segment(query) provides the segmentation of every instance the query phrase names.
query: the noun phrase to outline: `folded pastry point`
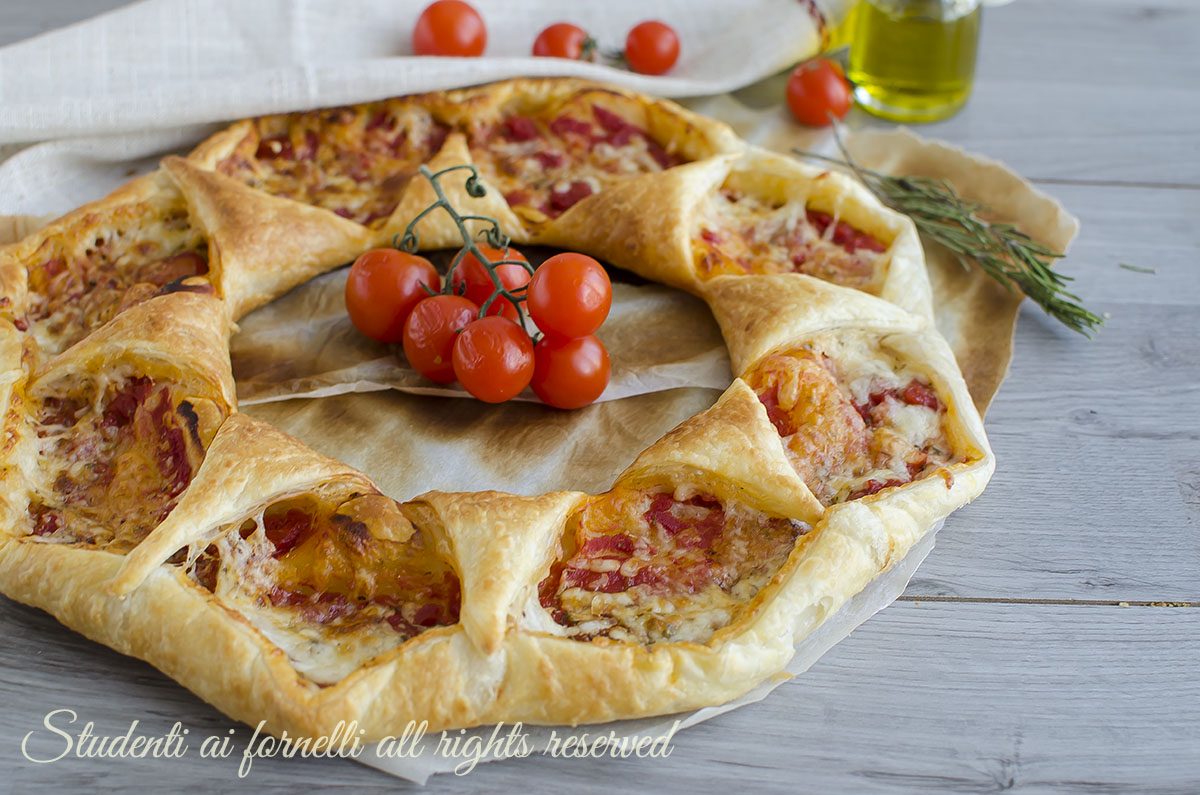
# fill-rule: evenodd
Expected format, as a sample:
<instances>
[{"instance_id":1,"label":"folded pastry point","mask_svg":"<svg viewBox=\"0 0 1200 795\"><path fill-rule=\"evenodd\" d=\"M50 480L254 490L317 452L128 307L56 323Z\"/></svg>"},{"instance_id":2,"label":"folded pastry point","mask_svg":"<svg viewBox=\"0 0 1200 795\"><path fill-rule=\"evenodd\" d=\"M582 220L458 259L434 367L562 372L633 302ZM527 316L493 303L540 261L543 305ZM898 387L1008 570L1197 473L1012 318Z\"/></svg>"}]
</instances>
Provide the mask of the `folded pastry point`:
<instances>
[{"instance_id":1,"label":"folded pastry point","mask_svg":"<svg viewBox=\"0 0 1200 795\"><path fill-rule=\"evenodd\" d=\"M235 154L241 144L249 138L253 138L255 125L254 120L243 120L234 123L225 129L213 134L202 142L185 157L187 161L203 171L217 171L220 163Z\"/></svg>"},{"instance_id":2,"label":"folded pastry point","mask_svg":"<svg viewBox=\"0 0 1200 795\"><path fill-rule=\"evenodd\" d=\"M824 509L788 461L778 435L758 397L744 382L738 378L712 407L688 419L645 450L616 480L617 486L644 486L667 483L694 482L718 497L735 498L763 510L811 524L819 519Z\"/></svg>"},{"instance_id":3,"label":"folded pastry point","mask_svg":"<svg viewBox=\"0 0 1200 795\"><path fill-rule=\"evenodd\" d=\"M814 331L826 329L851 328L879 330L912 330L927 325L923 320L888 302L848 288L839 287L804 274L788 273L751 277L719 276L704 284L702 294L722 331L730 356L733 372L738 376L764 355Z\"/></svg>"},{"instance_id":4,"label":"folded pastry point","mask_svg":"<svg viewBox=\"0 0 1200 795\"><path fill-rule=\"evenodd\" d=\"M15 525L24 541L123 552L133 548L169 513L188 486L222 420L232 411L235 397L227 350L229 323L223 302L210 295L175 292L136 305L62 353L40 365L25 389L24 410L32 423L31 441L8 461L20 467L28 484L29 508Z\"/></svg>"},{"instance_id":5,"label":"folded pastry point","mask_svg":"<svg viewBox=\"0 0 1200 795\"><path fill-rule=\"evenodd\" d=\"M427 105L440 120L467 135L471 158L488 182L497 188L522 225L506 230L518 240L540 241L541 229L573 207L640 174L661 173L681 164L738 148L738 142L726 125L699 117L673 103L651 99L615 87L575 80L517 80L469 89L415 97L413 101Z\"/></svg>"},{"instance_id":6,"label":"folded pastry point","mask_svg":"<svg viewBox=\"0 0 1200 795\"><path fill-rule=\"evenodd\" d=\"M557 492L531 497L485 491L474 493L453 493L431 492L402 505L404 512L415 523L424 527L438 525L448 540L462 580L463 597L460 621L468 636L483 654L493 654L499 649L510 626L516 624L528 599L536 594L536 573L547 569L554 546L553 541L561 531L567 516L586 496L576 492Z\"/></svg>"},{"instance_id":7,"label":"folded pastry point","mask_svg":"<svg viewBox=\"0 0 1200 795\"><path fill-rule=\"evenodd\" d=\"M0 320L0 531L0 539L19 534L19 518L28 508L30 484L24 473L35 470L37 453L32 424L26 410L26 392L28 381L36 356L32 340L20 332L8 321Z\"/></svg>"},{"instance_id":8,"label":"folded pastry point","mask_svg":"<svg viewBox=\"0 0 1200 795\"><path fill-rule=\"evenodd\" d=\"M932 318L931 292L926 274L924 256L915 227L908 218L885 207L863 184L839 171L826 171L756 147L749 147L733 165L719 188L710 190L687 218L696 278L704 281L723 274L742 275L801 273L878 296L926 318Z\"/></svg>"},{"instance_id":9,"label":"folded pastry point","mask_svg":"<svg viewBox=\"0 0 1200 795\"><path fill-rule=\"evenodd\" d=\"M765 409L794 469L824 506L864 499L877 502L918 483L939 518L978 495L991 472L992 458L982 426L947 344L930 325L912 315L907 328L894 329L869 321L872 309L893 308L878 299L842 291L863 320L862 329L843 324L835 313L825 314L830 326L804 329L775 326L757 331L772 344L747 356L741 375ZM941 491L928 492L933 482Z\"/></svg>"},{"instance_id":10,"label":"folded pastry point","mask_svg":"<svg viewBox=\"0 0 1200 795\"><path fill-rule=\"evenodd\" d=\"M228 353L228 341L231 328L227 304L214 296L197 293L182 292L157 297L127 310L71 348L40 364L32 391L52 396L56 376L100 376L121 366L131 371L150 373L197 386L201 390L214 392L230 406L235 404L235 391Z\"/></svg>"},{"instance_id":11,"label":"folded pastry point","mask_svg":"<svg viewBox=\"0 0 1200 795\"><path fill-rule=\"evenodd\" d=\"M616 184L599 193L583 199L560 216L536 230L535 242L541 244L581 250L647 278L696 293L700 284L692 259L691 226L698 206L709 192L715 191L725 177L736 154L727 154L674 167L665 171L641 175Z\"/></svg>"},{"instance_id":12,"label":"folded pastry point","mask_svg":"<svg viewBox=\"0 0 1200 795\"><path fill-rule=\"evenodd\" d=\"M27 309L28 281L28 271L17 255L17 243L0 247L0 318L11 323L23 317Z\"/></svg>"},{"instance_id":13,"label":"folded pastry point","mask_svg":"<svg viewBox=\"0 0 1200 795\"><path fill-rule=\"evenodd\" d=\"M130 307L155 296L178 292L213 293L208 271L209 247L203 232L188 216L186 200L168 175L160 170L136 179L95 201L43 226L19 242L0 249L0 315L35 336L40 348L50 355L65 349Z\"/></svg>"},{"instance_id":14,"label":"folded pastry point","mask_svg":"<svg viewBox=\"0 0 1200 795\"><path fill-rule=\"evenodd\" d=\"M218 430L192 483L170 515L127 557L109 587L110 594L125 595L137 588L149 574L182 549L190 546L198 553L231 524L265 507L267 503L305 492L332 480L350 483L362 491L372 491L375 487L366 477L341 463L317 454L290 436L256 419L238 413L230 416Z\"/></svg>"},{"instance_id":15,"label":"folded pastry point","mask_svg":"<svg viewBox=\"0 0 1200 795\"><path fill-rule=\"evenodd\" d=\"M480 176L487 193L478 199L467 192L466 182L471 172L462 168L439 177L439 183L447 199L460 215L477 215L495 218L505 232L511 234L516 242L524 242L523 227L496 187L488 183L485 175ZM411 220L438 200L433 188L426 178L418 174L409 180L398 204L376 237L377 244L391 246L395 235L402 235ZM415 227L421 249L460 248L462 244L461 234L449 215L441 210L435 210L420 221ZM425 164L433 173L455 166L473 164L465 136L455 131L448 135L439 152ZM479 220L467 220L467 229L474 235L491 226Z\"/></svg>"},{"instance_id":16,"label":"folded pastry point","mask_svg":"<svg viewBox=\"0 0 1200 795\"><path fill-rule=\"evenodd\" d=\"M220 173L205 170L184 159L174 156L163 159L163 166L182 190L194 219L210 237L214 278L220 295L229 303L234 320L319 274L351 261L371 245L371 232L364 227L319 207L263 193Z\"/></svg>"},{"instance_id":17,"label":"folded pastry point","mask_svg":"<svg viewBox=\"0 0 1200 795\"><path fill-rule=\"evenodd\" d=\"M390 670L409 670L413 660L444 653L444 645L463 633L458 625L462 588L449 543L438 524L413 526L396 502L381 494L364 475L315 453L262 423L236 414L224 425L186 499L143 545L133 552L105 588L122 599L135 599L167 573L208 601L208 608L232 617L251 632L247 642L260 655L273 655L286 660L289 672L272 686L291 680L327 688L336 705L324 711L345 715L346 698L356 700L384 685ZM321 704L312 704L310 713L294 716L291 725L321 726ZM392 709L419 695L402 691L387 694ZM236 714L241 704L220 694L215 702ZM460 653L460 662L470 661L476 652Z\"/></svg>"}]
</instances>

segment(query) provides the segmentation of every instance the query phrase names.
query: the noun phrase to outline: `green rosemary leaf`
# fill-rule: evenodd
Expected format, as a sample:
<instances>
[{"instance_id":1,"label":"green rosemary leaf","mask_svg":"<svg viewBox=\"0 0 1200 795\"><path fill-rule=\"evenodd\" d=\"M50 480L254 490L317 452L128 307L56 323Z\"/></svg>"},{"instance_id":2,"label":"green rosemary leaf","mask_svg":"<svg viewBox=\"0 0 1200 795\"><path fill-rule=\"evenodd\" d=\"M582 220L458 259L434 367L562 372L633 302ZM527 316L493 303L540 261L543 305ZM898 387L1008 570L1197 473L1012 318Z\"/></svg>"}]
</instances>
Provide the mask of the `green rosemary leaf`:
<instances>
[{"instance_id":1,"label":"green rosemary leaf","mask_svg":"<svg viewBox=\"0 0 1200 795\"><path fill-rule=\"evenodd\" d=\"M1135 272L1156 275L1158 271L1154 268L1137 266L1125 263L1119 263L1118 267Z\"/></svg>"}]
</instances>

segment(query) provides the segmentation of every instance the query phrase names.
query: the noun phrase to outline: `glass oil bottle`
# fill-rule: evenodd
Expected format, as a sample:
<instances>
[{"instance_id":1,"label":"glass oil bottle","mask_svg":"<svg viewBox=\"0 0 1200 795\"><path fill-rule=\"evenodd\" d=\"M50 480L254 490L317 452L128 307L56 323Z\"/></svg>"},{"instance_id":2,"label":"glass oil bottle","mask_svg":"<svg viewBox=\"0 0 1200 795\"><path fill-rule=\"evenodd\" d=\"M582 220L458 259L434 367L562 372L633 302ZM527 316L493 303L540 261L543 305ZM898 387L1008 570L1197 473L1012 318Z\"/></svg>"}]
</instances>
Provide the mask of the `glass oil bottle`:
<instances>
[{"instance_id":1,"label":"glass oil bottle","mask_svg":"<svg viewBox=\"0 0 1200 795\"><path fill-rule=\"evenodd\" d=\"M954 114L965 104L972 88L980 26L980 0L860 0L853 13L848 76L855 85L855 101L871 114L898 121L919 122L939 120Z\"/></svg>"}]
</instances>

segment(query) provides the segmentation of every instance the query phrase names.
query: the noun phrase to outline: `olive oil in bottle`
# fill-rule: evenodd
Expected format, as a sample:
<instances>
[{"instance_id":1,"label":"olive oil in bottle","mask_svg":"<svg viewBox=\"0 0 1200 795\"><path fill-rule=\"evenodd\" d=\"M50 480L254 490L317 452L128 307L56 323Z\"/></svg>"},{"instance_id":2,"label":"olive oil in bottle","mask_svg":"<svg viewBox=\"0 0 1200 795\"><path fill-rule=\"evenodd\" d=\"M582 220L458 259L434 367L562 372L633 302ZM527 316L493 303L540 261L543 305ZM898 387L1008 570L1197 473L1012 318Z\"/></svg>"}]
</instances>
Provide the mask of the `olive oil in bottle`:
<instances>
[{"instance_id":1,"label":"olive oil in bottle","mask_svg":"<svg viewBox=\"0 0 1200 795\"><path fill-rule=\"evenodd\" d=\"M830 51L849 46L853 41L855 29L855 22L857 3L849 5L844 17L829 29L826 49Z\"/></svg>"},{"instance_id":2,"label":"olive oil in bottle","mask_svg":"<svg viewBox=\"0 0 1200 795\"><path fill-rule=\"evenodd\" d=\"M964 105L971 91L979 36L980 18L979 0L860 0L854 11L854 33L850 49L848 76L855 85L855 101L869 113L893 120L912 122L934 121L954 114Z\"/></svg>"}]
</instances>

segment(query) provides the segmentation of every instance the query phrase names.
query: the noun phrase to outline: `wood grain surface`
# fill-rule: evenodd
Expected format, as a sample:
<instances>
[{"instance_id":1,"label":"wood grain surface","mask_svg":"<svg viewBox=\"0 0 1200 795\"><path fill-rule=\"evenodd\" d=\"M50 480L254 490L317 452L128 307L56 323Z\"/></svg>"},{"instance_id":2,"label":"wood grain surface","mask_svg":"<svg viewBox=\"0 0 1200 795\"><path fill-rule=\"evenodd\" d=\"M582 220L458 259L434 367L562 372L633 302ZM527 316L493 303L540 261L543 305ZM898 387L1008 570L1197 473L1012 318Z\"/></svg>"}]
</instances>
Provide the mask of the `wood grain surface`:
<instances>
[{"instance_id":1,"label":"wood grain surface","mask_svg":"<svg viewBox=\"0 0 1200 795\"><path fill-rule=\"evenodd\" d=\"M467 776L432 778L428 792L611 792L617 777L647 791L1185 793L1200 791L1200 534L1200 159L1200 4L1191 0L1025 0L986 12L976 93L963 114L919 131L1005 161L1061 200L1082 222L1081 234L1064 265L1087 306L1108 315L1107 327L1091 342L1059 328L1030 306L1022 312L1012 370L987 417L999 464L985 496L951 518L905 596L763 702L678 734L665 761L589 761L540 757L483 765ZM100 732L121 733L136 719L145 734L162 734L177 720L196 737L235 730L244 742L249 733L149 667L72 634L41 612L0 599L0 792L88 791L289 792L311 788L367 792L415 788L348 760L259 759L246 779L237 779L236 760L70 760L34 765L20 755L21 740L52 708L71 707ZM119 6L103 0L43 0L8 4L0 15L0 45Z\"/></svg>"}]
</instances>

